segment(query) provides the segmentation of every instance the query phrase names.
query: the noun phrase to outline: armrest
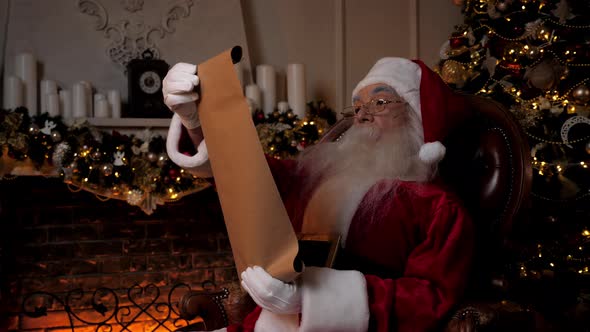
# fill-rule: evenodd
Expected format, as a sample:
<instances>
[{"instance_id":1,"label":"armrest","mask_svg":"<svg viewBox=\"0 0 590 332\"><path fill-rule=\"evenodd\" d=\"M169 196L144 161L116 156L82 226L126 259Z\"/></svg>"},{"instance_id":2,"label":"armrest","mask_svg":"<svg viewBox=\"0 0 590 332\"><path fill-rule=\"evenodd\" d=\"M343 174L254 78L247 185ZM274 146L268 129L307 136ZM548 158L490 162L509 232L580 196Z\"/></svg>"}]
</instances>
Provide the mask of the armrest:
<instances>
[{"instance_id":1,"label":"armrest","mask_svg":"<svg viewBox=\"0 0 590 332\"><path fill-rule=\"evenodd\" d=\"M227 315L221 300L227 298L229 294L228 290L225 288L218 292L196 291L191 290L184 294L179 301L179 306L180 318L190 321L196 318L199 318L203 321L196 324L202 326L207 330L213 330L222 328L228 325ZM187 327L192 327L193 325Z\"/></svg>"}]
</instances>

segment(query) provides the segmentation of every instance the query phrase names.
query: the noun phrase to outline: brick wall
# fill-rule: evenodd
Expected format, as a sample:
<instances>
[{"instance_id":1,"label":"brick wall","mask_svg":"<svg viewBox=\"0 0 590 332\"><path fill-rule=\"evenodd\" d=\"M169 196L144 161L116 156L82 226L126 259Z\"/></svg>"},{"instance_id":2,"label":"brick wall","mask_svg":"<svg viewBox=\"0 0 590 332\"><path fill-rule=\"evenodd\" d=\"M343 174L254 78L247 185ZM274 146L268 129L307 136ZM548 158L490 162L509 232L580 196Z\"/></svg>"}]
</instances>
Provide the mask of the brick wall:
<instances>
[{"instance_id":1,"label":"brick wall","mask_svg":"<svg viewBox=\"0 0 590 332\"><path fill-rule=\"evenodd\" d=\"M158 207L149 217L139 209L117 200L102 202L86 191L71 192L61 180L38 177L21 177L13 180L1 180L0 188L0 313L7 313L0 324L0 330L7 326L13 330L58 331L55 327L66 317L59 301L53 301L49 316L33 320L17 316L24 295L36 291L44 291L63 295L68 291L79 287L91 291L101 287L116 289L123 301L127 300L126 290L136 283L144 286L151 282L161 288L162 297L166 297L171 287L178 283L189 283L193 289L199 288L203 280L212 280L215 284L236 290L236 276L231 251L216 193L210 188L184 198L177 202ZM73 309L83 310L89 306L88 301Z\"/></svg>"}]
</instances>

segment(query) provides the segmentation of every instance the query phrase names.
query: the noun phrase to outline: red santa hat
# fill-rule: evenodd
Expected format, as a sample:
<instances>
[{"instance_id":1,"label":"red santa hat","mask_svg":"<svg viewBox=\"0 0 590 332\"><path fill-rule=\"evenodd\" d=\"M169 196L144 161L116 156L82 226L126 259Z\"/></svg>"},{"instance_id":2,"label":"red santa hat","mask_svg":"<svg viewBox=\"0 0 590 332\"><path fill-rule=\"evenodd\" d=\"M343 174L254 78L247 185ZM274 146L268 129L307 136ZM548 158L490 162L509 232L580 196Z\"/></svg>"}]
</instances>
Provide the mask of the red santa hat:
<instances>
[{"instance_id":1,"label":"red santa hat","mask_svg":"<svg viewBox=\"0 0 590 332\"><path fill-rule=\"evenodd\" d=\"M429 68L421 60L410 60L402 58L388 57L379 60L371 69L364 79L360 81L353 91L353 98L359 90L371 84L382 83L391 86L409 105L412 111L416 113L422 122L423 128L424 143L419 152L419 158L426 163L432 164L437 163L444 158L446 150L441 141L455 128L462 122L470 116L464 98L454 92L444 83L440 77Z\"/></svg>"}]
</instances>

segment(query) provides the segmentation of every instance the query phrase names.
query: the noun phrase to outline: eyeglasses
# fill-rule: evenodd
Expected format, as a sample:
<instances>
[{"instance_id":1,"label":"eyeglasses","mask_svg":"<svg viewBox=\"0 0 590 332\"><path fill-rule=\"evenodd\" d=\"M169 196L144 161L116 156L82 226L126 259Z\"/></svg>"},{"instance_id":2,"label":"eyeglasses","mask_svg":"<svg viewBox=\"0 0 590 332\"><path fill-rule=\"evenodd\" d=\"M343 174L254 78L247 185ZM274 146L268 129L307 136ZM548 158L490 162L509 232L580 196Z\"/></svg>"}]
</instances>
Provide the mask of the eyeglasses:
<instances>
[{"instance_id":1,"label":"eyeglasses","mask_svg":"<svg viewBox=\"0 0 590 332\"><path fill-rule=\"evenodd\" d=\"M358 115L362 110L367 114L374 116L378 116L383 115L387 109L386 105L393 104L406 104L405 100L398 100L376 99L375 99L363 104L346 107L341 113L345 117L354 117Z\"/></svg>"}]
</instances>

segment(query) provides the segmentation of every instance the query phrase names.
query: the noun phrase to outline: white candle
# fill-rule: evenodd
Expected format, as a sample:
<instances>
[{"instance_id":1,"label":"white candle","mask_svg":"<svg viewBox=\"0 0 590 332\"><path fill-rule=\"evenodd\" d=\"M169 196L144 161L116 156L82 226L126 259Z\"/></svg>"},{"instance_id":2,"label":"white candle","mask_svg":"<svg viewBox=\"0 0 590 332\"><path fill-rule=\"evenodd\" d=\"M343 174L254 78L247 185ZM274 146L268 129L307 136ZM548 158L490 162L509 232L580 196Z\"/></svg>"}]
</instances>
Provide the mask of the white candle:
<instances>
[{"instance_id":1,"label":"white candle","mask_svg":"<svg viewBox=\"0 0 590 332\"><path fill-rule=\"evenodd\" d=\"M94 104L94 117L99 118L106 118L110 117L109 106L108 102L104 96L103 94L103 98L101 98L95 99Z\"/></svg>"},{"instance_id":2,"label":"white candle","mask_svg":"<svg viewBox=\"0 0 590 332\"><path fill-rule=\"evenodd\" d=\"M91 84L89 82L85 81L80 81L80 82L84 87L84 89L86 97L86 108L87 116L92 116L93 112L93 88Z\"/></svg>"},{"instance_id":3,"label":"white candle","mask_svg":"<svg viewBox=\"0 0 590 332\"><path fill-rule=\"evenodd\" d=\"M38 114L37 101L37 62L34 56L29 53L20 53L15 58L15 71L16 75L23 83L23 87L24 105L28 108L29 114L33 116Z\"/></svg>"},{"instance_id":4,"label":"white candle","mask_svg":"<svg viewBox=\"0 0 590 332\"><path fill-rule=\"evenodd\" d=\"M86 88L83 84L79 82L73 85L72 90L72 99L73 109L72 116L75 118L86 118L90 113L88 107Z\"/></svg>"},{"instance_id":5,"label":"white candle","mask_svg":"<svg viewBox=\"0 0 590 332\"><path fill-rule=\"evenodd\" d=\"M121 118L121 99L120 92L117 90L110 90L108 93L108 100L111 111L111 117L114 118Z\"/></svg>"},{"instance_id":6,"label":"white candle","mask_svg":"<svg viewBox=\"0 0 590 332\"><path fill-rule=\"evenodd\" d=\"M20 78L13 76L6 76L4 82L3 108L7 110L16 108L24 105L23 94L23 87Z\"/></svg>"},{"instance_id":7,"label":"white candle","mask_svg":"<svg viewBox=\"0 0 590 332\"><path fill-rule=\"evenodd\" d=\"M69 119L73 117L72 100L72 92L69 90L60 90L59 93L60 104L60 108L62 113L62 117L65 119Z\"/></svg>"},{"instance_id":8,"label":"white candle","mask_svg":"<svg viewBox=\"0 0 590 332\"><path fill-rule=\"evenodd\" d=\"M295 115L297 115L300 119L305 117L306 109L306 91L305 68L303 64L288 64L287 69L287 84L288 102L292 109Z\"/></svg>"},{"instance_id":9,"label":"white candle","mask_svg":"<svg viewBox=\"0 0 590 332\"><path fill-rule=\"evenodd\" d=\"M269 115L273 112L276 104L276 82L275 71L273 67L269 65L258 65L256 68L256 75L257 83L262 93L262 108L265 114Z\"/></svg>"},{"instance_id":10,"label":"white candle","mask_svg":"<svg viewBox=\"0 0 590 332\"><path fill-rule=\"evenodd\" d=\"M258 109L262 109L261 96L261 92L258 86L254 84L246 85L245 92L247 99L251 100L252 103L255 110Z\"/></svg>"},{"instance_id":11,"label":"white candle","mask_svg":"<svg viewBox=\"0 0 590 332\"><path fill-rule=\"evenodd\" d=\"M59 103L60 105L60 99L58 94L57 93L53 93L51 94L47 94L46 97L46 103L47 111L49 116L55 117L60 115L60 108Z\"/></svg>"},{"instance_id":12,"label":"white candle","mask_svg":"<svg viewBox=\"0 0 590 332\"><path fill-rule=\"evenodd\" d=\"M57 94L57 85L55 81L49 80L45 80L45 79L41 81L40 88L41 92L40 97L41 97L40 108L41 109L40 113L49 112L48 107L49 109L48 100L48 95L55 94Z\"/></svg>"},{"instance_id":13,"label":"white candle","mask_svg":"<svg viewBox=\"0 0 590 332\"><path fill-rule=\"evenodd\" d=\"M244 67L242 62L239 62L233 65L235 70L241 86L244 87Z\"/></svg>"},{"instance_id":14,"label":"white candle","mask_svg":"<svg viewBox=\"0 0 590 332\"><path fill-rule=\"evenodd\" d=\"M287 112L289 109L289 103L285 101L282 101L278 103L278 111L281 112Z\"/></svg>"}]
</instances>

